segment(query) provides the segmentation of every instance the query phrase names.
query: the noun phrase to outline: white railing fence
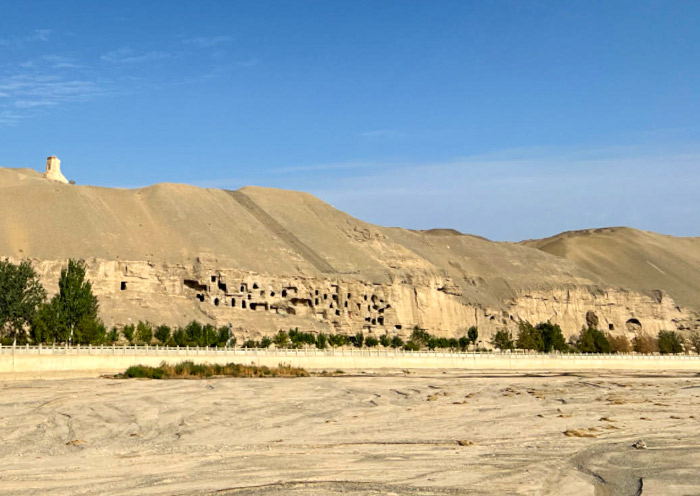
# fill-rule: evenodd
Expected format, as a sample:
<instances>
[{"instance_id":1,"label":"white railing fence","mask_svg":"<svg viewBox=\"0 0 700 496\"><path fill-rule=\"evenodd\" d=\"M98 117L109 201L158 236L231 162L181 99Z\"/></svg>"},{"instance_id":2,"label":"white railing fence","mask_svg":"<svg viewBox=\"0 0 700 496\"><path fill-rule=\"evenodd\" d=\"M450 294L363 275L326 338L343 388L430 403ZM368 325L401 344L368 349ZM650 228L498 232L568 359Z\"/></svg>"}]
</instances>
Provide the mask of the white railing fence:
<instances>
[{"instance_id":1,"label":"white railing fence","mask_svg":"<svg viewBox=\"0 0 700 496\"><path fill-rule=\"evenodd\" d=\"M89 346L46 345L4 346L0 345L0 355L118 355L179 356L186 357L193 356L228 356L235 357L258 356L285 357L374 357L457 358L472 359L478 357L482 359L493 357L527 358L540 357L587 359L618 359L641 360L647 359L680 360L691 360L700 361L700 355L678 354L674 355L629 353L605 354L563 353L559 352L541 353L523 351L505 352L492 351L486 352L457 352L441 350L419 351L409 351L398 348L329 348L325 349L309 348L278 349L229 347L225 348L197 347L172 347L153 345L111 345Z\"/></svg>"}]
</instances>

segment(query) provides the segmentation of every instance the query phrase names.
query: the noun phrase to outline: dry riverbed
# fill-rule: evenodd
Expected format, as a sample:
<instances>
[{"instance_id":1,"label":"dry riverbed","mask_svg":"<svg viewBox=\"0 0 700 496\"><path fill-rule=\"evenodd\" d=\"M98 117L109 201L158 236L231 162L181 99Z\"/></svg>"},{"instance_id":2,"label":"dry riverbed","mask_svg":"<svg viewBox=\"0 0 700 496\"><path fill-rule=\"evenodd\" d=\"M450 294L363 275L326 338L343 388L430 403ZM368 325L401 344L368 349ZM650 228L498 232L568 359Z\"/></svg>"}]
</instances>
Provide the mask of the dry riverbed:
<instances>
[{"instance_id":1,"label":"dry riverbed","mask_svg":"<svg viewBox=\"0 0 700 496\"><path fill-rule=\"evenodd\" d=\"M573 374L566 375L470 374L417 372L274 379L141 380L87 379L0 382L0 493L18 495L129 495L283 495L350 494L366 495L541 494L570 495L700 494L700 377L696 375Z\"/></svg>"}]
</instances>

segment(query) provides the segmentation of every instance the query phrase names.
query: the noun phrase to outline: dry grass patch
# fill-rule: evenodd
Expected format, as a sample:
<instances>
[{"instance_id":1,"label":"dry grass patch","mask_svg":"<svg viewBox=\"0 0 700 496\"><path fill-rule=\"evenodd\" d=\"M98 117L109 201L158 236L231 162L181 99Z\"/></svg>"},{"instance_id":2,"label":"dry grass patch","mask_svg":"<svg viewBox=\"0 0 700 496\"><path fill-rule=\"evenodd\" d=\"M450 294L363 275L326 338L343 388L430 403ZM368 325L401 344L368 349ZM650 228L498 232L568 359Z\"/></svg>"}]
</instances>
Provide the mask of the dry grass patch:
<instances>
[{"instance_id":1,"label":"dry grass patch","mask_svg":"<svg viewBox=\"0 0 700 496\"><path fill-rule=\"evenodd\" d=\"M197 364L191 361L184 361L177 364L162 363L157 367L138 365L129 367L124 373L116 376L118 378L178 379L189 378L194 378L198 379L214 377L247 377L251 378L268 377L308 377L309 373L304 369L281 363L276 367L272 367L231 363L223 365L215 364Z\"/></svg>"}]
</instances>

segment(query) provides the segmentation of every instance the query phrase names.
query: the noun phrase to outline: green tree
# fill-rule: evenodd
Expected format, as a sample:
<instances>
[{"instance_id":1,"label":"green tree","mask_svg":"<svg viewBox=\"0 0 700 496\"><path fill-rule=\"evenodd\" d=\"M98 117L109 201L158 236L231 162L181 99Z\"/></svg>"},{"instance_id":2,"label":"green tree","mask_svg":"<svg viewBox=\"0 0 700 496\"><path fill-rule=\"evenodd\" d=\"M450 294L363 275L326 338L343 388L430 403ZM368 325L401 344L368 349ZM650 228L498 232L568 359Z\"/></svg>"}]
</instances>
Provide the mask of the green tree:
<instances>
[{"instance_id":1,"label":"green tree","mask_svg":"<svg viewBox=\"0 0 700 496\"><path fill-rule=\"evenodd\" d=\"M68 341L72 344L76 326L83 320L85 326L88 321L98 322L98 299L93 295L91 282L85 279L86 269L84 261L69 259L67 268L62 269L59 281L59 291L51 303L57 305L56 310L58 314L58 329L62 335L68 335Z\"/></svg>"},{"instance_id":2,"label":"green tree","mask_svg":"<svg viewBox=\"0 0 700 496\"><path fill-rule=\"evenodd\" d=\"M171 336L171 328L166 325L159 325L156 329L154 333L155 338L163 344L167 343Z\"/></svg>"},{"instance_id":3,"label":"green tree","mask_svg":"<svg viewBox=\"0 0 700 496\"><path fill-rule=\"evenodd\" d=\"M419 328L416 324L413 329L409 340L419 347L419 348L423 347L428 346L431 336L426 329Z\"/></svg>"},{"instance_id":4,"label":"green tree","mask_svg":"<svg viewBox=\"0 0 700 496\"><path fill-rule=\"evenodd\" d=\"M684 341L681 335L675 331L660 331L657 336L659 352L663 354L673 354L682 353L684 350L683 341Z\"/></svg>"},{"instance_id":5,"label":"green tree","mask_svg":"<svg viewBox=\"0 0 700 496\"><path fill-rule=\"evenodd\" d=\"M33 319L30 331L31 338L35 343L56 342L63 342L65 339L57 339L56 331L58 327L58 318L57 305L50 303L48 304L41 304Z\"/></svg>"},{"instance_id":6,"label":"green tree","mask_svg":"<svg viewBox=\"0 0 700 496\"><path fill-rule=\"evenodd\" d=\"M403 348L407 351L419 351L420 349L420 345L412 340L408 340L410 341L406 342Z\"/></svg>"},{"instance_id":7,"label":"green tree","mask_svg":"<svg viewBox=\"0 0 700 496\"><path fill-rule=\"evenodd\" d=\"M475 326L473 326L468 329L467 335L469 339L469 340L475 347L478 337L479 333L478 332L478 328Z\"/></svg>"},{"instance_id":8,"label":"green tree","mask_svg":"<svg viewBox=\"0 0 700 496\"><path fill-rule=\"evenodd\" d=\"M374 336L369 335L365 339L365 345L368 347L375 347L379 344L379 340Z\"/></svg>"},{"instance_id":9,"label":"green tree","mask_svg":"<svg viewBox=\"0 0 700 496\"><path fill-rule=\"evenodd\" d=\"M541 334L544 346L544 351L548 353L553 350L560 351L568 351L569 348L566 342L561 329L559 325L555 324L551 324L549 321L537 325L536 328Z\"/></svg>"},{"instance_id":10,"label":"green tree","mask_svg":"<svg viewBox=\"0 0 700 496\"><path fill-rule=\"evenodd\" d=\"M82 345L97 345L102 344L105 342L107 334L106 328L101 320L85 315L77 323L74 330L74 337L73 342Z\"/></svg>"},{"instance_id":11,"label":"green tree","mask_svg":"<svg viewBox=\"0 0 700 496\"><path fill-rule=\"evenodd\" d=\"M700 354L700 334L696 331L695 331L690 334L689 338L689 342L690 344L693 348L695 352L695 353Z\"/></svg>"},{"instance_id":12,"label":"green tree","mask_svg":"<svg viewBox=\"0 0 700 496\"><path fill-rule=\"evenodd\" d=\"M640 353L647 354L659 352L658 340L652 336L644 333L635 336L632 341L633 348L635 352Z\"/></svg>"},{"instance_id":13,"label":"green tree","mask_svg":"<svg viewBox=\"0 0 700 496\"><path fill-rule=\"evenodd\" d=\"M231 330L229 326L222 326L218 328L217 345L219 347L224 347L228 345L231 346L235 346L236 341L236 337L231 334Z\"/></svg>"},{"instance_id":14,"label":"green tree","mask_svg":"<svg viewBox=\"0 0 700 496\"><path fill-rule=\"evenodd\" d=\"M185 327L186 339L186 346L202 346L204 341L204 337L203 326L198 322L193 320Z\"/></svg>"},{"instance_id":15,"label":"green tree","mask_svg":"<svg viewBox=\"0 0 700 496\"><path fill-rule=\"evenodd\" d=\"M106 340L106 342L110 343L114 343L119 340L119 333L116 327L112 327L112 328L107 335Z\"/></svg>"},{"instance_id":16,"label":"green tree","mask_svg":"<svg viewBox=\"0 0 700 496\"><path fill-rule=\"evenodd\" d=\"M139 321L136 328L136 337L137 341L143 344L150 344L152 340L153 336L153 332L151 324L147 322Z\"/></svg>"},{"instance_id":17,"label":"green tree","mask_svg":"<svg viewBox=\"0 0 700 496\"><path fill-rule=\"evenodd\" d=\"M351 337L350 339L354 346L360 348L363 346L364 342L364 335L362 332L358 332L355 336Z\"/></svg>"},{"instance_id":18,"label":"green tree","mask_svg":"<svg viewBox=\"0 0 700 496\"><path fill-rule=\"evenodd\" d=\"M211 324L206 324L202 329L202 340L196 344L200 346L205 347L217 347L218 335L216 328Z\"/></svg>"},{"instance_id":19,"label":"green tree","mask_svg":"<svg viewBox=\"0 0 700 496\"><path fill-rule=\"evenodd\" d=\"M324 333L319 333L316 340L316 347L319 349L325 349L327 346L328 340L328 336Z\"/></svg>"},{"instance_id":20,"label":"green tree","mask_svg":"<svg viewBox=\"0 0 700 496\"><path fill-rule=\"evenodd\" d=\"M500 350L513 350L515 345L511 332L505 329L503 329L496 332L496 333L491 340L492 345Z\"/></svg>"},{"instance_id":21,"label":"green tree","mask_svg":"<svg viewBox=\"0 0 700 496\"><path fill-rule=\"evenodd\" d=\"M46 299L46 292L41 284L37 275L29 261L23 261L16 265L6 260L0 260L0 338L9 337L14 344L18 338L22 341L26 341L26 331L36 316L39 305Z\"/></svg>"},{"instance_id":22,"label":"green tree","mask_svg":"<svg viewBox=\"0 0 700 496\"><path fill-rule=\"evenodd\" d=\"M133 344L135 332L135 326L132 324L128 324L123 327L122 332L126 340L131 344Z\"/></svg>"},{"instance_id":23,"label":"green tree","mask_svg":"<svg viewBox=\"0 0 700 496\"><path fill-rule=\"evenodd\" d=\"M576 347L583 353L611 353L611 344L603 332L597 329L583 326L581 331L576 341Z\"/></svg>"},{"instance_id":24,"label":"green tree","mask_svg":"<svg viewBox=\"0 0 700 496\"><path fill-rule=\"evenodd\" d=\"M188 341L188 337L187 332L185 329L178 327L173 333L172 337L174 342L176 346L180 347L187 346Z\"/></svg>"},{"instance_id":25,"label":"green tree","mask_svg":"<svg viewBox=\"0 0 700 496\"><path fill-rule=\"evenodd\" d=\"M272 339L267 336L263 336L265 337L262 337L259 344L260 346L260 348L268 348L270 347L272 343Z\"/></svg>"},{"instance_id":26,"label":"green tree","mask_svg":"<svg viewBox=\"0 0 700 496\"><path fill-rule=\"evenodd\" d=\"M388 334L384 334L380 336L380 344L384 347L389 347L391 344L391 339L389 335Z\"/></svg>"},{"instance_id":27,"label":"green tree","mask_svg":"<svg viewBox=\"0 0 700 496\"><path fill-rule=\"evenodd\" d=\"M632 346L628 338L624 335L614 336L611 334L607 334L606 336L610 344L611 352L616 353L628 353L632 351Z\"/></svg>"},{"instance_id":28,"label":"green tree","mask_svg":"<svg viewBox=\"0 0 700 496\"><path fill-rule=\"evenodd\" d=\"M404 346L404 341L397 335L391 339L391 347L394 348L400 348Z\"/></svg>"},{"instance_id":29,"label":"green tree","mask_svg":"<svg viewBox=\"0 0 700 496\"><path fill-rule=\"evenodd\" d=\"M544 351L544 344L541 333L533 326L529 322L525 321L519 323L519 330L516 345L518 349L540 351Z\"/></svg>"},{"instance_id":30,"label":"green tree","mask_svg":"<svg viewBox=\"0 0 700 496\"><path fill-rule=\"evenodd\" d=\"M273 338L273 342L277 348L285 348L289 347L290 343L288 334L284 330L280 330Z\"/></svg>"},{"instance_id":31,"label":"green tree","mask_svg":"<svg viewBox=\"0 0 700 496\"><path fill-rule=\"evenodd\" d=\"M347 336L340 334L330 334L329 337L329 344L333 347L340 347L345 345L349 342Z\"/></svg>"}]
</instances>

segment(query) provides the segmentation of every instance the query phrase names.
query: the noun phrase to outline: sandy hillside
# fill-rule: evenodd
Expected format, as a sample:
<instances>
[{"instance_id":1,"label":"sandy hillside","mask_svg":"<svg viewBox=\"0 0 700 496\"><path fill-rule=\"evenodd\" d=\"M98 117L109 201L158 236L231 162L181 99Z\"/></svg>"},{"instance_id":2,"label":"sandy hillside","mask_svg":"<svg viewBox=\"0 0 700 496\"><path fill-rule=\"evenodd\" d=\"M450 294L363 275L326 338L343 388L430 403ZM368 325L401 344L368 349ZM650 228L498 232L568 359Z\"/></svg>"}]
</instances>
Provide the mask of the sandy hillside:
<instances>
[{"instance_id":1,"label":"sandy hillside","mask_svg":"<svg viewBox=\"0 0 700 496\"><path fill-rule=\"evenodd\" d=\"M607 228L568 232L550 238L524 242L526 246L536 247L546 252L571 261L577 265L597 275L607 283L645 292L656 289L667 292L680 304L696 308L700 307L700 238L681 238L628 228Z\"/></svg>"},{"instance_id":2,"label":"sandy hillside","mask_svg":"<svg viewBox=\"0 0 700 496\"><path fill-rule=\"evenodd\" d=\"M0 383L0 486L3 495L202 495L209 494L242 495L394 494L399 495L525 494L534 495L667 495L700 493L700 437L700 383L696 376L572 375L468 375L415 373L379 376L317 377L294 379L231 379L156 381L100 379ZM635 449L632 445L642 438L648 449Z\"/></svg>"},{"instance_id":3,"label":"sandy hillside","mask_svg":"<svg viewBox=\"0 0 700 496\"><path fill-rule=\"evenodd\" d=\"M464 300L492 305L522 288L547 288L574 285L626 286L639 290L664 289L690 306L700 301L700 242L626 230L593 231L585 235L567 234L554 238L521 244L493 242L447 229L421 232L375 226L354 218L305 193L253 187L233 192L174 184L163 184L132 190L66 185L45 180L38 172L28 169L0 169L0 255L46 259L64 259L70 257L183 262L206 256L230 267L259 272L284 274L341 275L384 282L406 275L447 274L460 286Z\"/></svg>"}]
</instances>

